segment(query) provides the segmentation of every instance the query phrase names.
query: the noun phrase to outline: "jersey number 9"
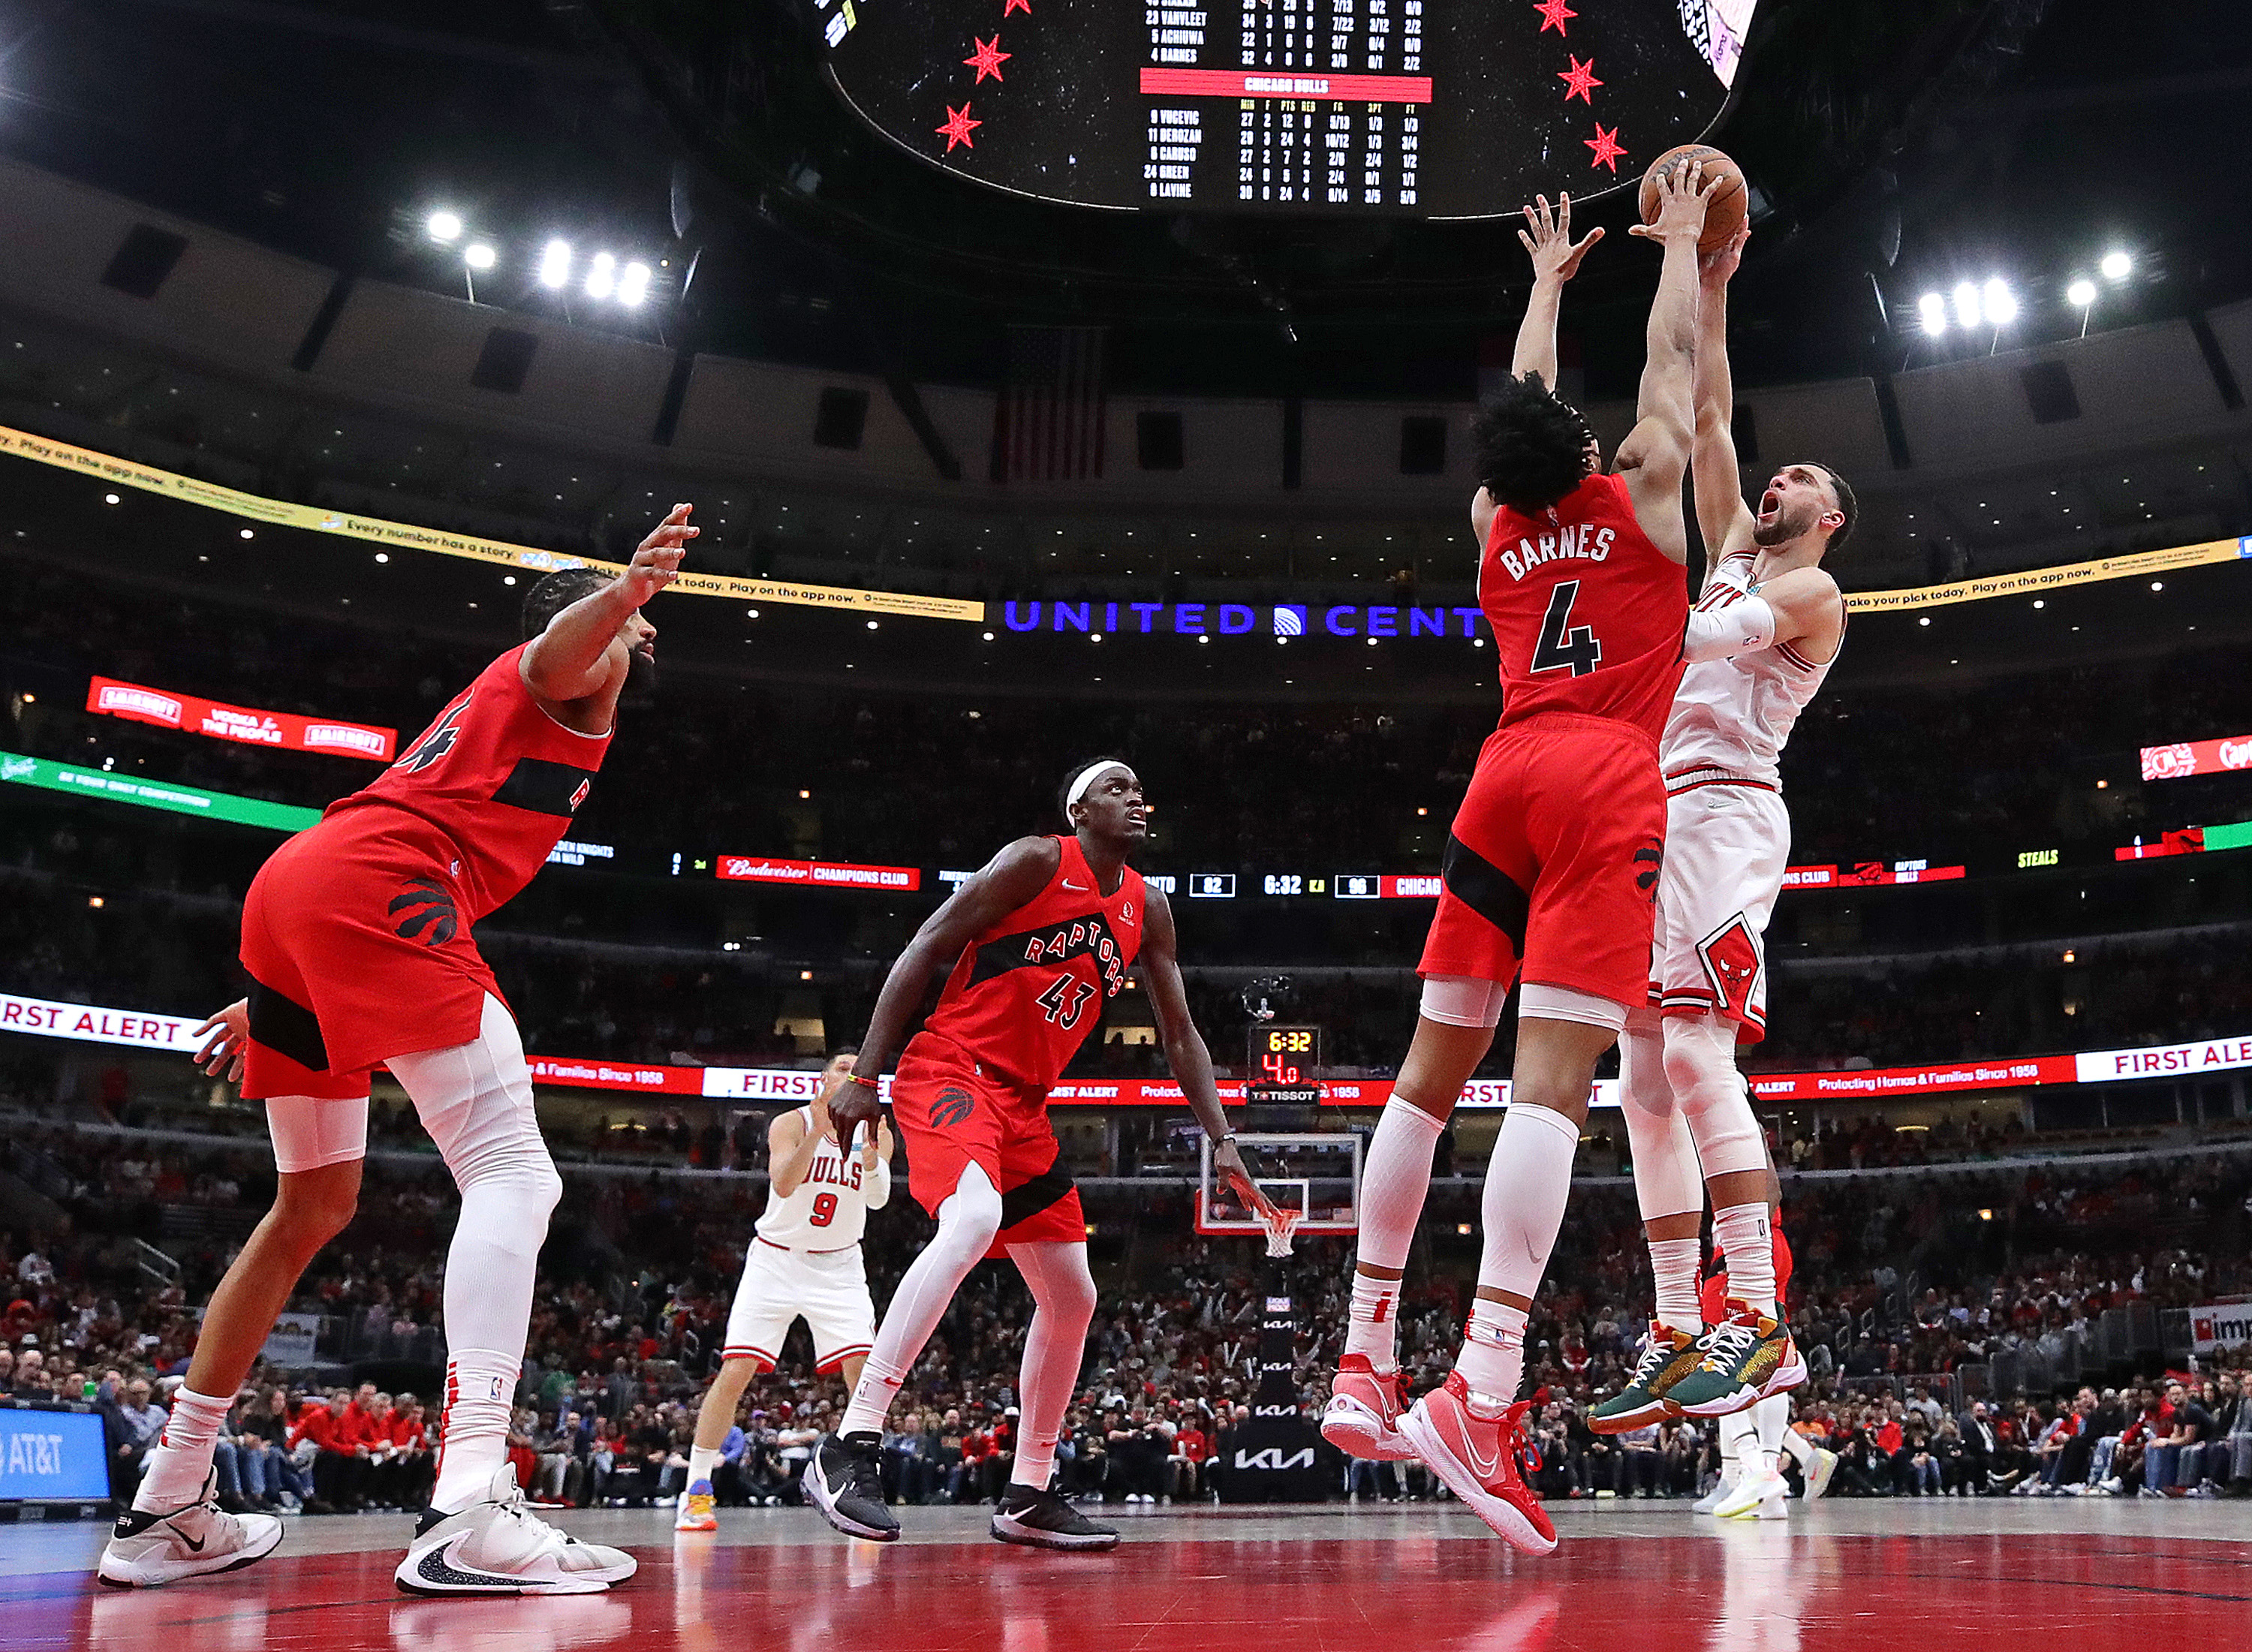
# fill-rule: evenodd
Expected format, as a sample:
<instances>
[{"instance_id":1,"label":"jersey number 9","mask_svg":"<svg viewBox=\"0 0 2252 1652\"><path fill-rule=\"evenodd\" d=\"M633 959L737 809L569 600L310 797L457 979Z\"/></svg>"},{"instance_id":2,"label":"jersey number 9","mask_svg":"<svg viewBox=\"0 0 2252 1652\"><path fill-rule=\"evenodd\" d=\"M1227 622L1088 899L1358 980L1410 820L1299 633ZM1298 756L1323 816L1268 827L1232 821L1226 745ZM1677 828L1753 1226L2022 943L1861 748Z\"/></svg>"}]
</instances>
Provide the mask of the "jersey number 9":
<instances>
[{"instance_id":1,"label":"jersey number 9","mask_svg":"<svg viewBox=\"0 0 2252 1652\"><path fill-rule=\"evenodd\" d=\"M835 1192L824 1191L817 1195L812 1201L809 1218L810 1225L817 1227L826 1227L833 1222L838 1208L838 1199Z\"/></svg>"}]
</instances>

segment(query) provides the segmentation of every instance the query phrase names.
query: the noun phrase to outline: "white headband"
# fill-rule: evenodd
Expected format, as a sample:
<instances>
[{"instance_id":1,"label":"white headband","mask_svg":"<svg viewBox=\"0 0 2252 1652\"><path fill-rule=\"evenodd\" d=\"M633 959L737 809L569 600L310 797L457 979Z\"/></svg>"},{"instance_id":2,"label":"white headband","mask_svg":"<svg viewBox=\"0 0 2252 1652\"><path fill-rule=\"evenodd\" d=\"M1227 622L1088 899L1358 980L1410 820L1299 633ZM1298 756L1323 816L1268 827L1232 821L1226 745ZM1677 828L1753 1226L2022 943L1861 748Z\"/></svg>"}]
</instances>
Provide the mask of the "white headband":
<instances>
[{"instance_id":1,"label":"white headband","mask_svg":"<svg viewBox=\"0 0 2252 1652\"><path fill-rule=\"evenodd\" d=\"M1130 767L1123 762L1112 760L1093 764L1074 780L1067 793L1065 807L1067 821L1072 809L1081 802L1095 781L1110 769L1120 769L1130 774Z\"/></svg>"}]
</instances>

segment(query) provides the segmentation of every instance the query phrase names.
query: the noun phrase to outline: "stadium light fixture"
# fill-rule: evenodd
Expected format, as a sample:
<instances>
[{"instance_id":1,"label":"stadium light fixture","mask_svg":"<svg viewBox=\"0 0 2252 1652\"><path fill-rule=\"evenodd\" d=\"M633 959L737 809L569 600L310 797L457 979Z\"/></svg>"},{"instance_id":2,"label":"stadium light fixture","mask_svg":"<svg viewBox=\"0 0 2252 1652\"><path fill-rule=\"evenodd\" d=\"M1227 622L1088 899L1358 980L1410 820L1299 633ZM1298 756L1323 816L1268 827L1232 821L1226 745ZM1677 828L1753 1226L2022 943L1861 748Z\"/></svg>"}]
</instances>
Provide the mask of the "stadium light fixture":
<instances>
[{"instance_id":1,"label":"stadium light fixture","mask_svg":"<svg viewBox=\"0 0 2252 1652\"><path fill-rule=\"evenodd\" d=\"M431 213L426 221L426 229L431 239L441 244L448 244L457 239L463 232L464 226L462 218L451 210L441 209Z\"/></svg>"},{"instance_id":2,"label":"stadium light fixture","mask_svg":"<svg viewBox=\"0 0 2252 1652\"><path fill-rule=\"evenodd\" d=\"M620 279L616 296L622 305L630 308L638 308L648 297L651 273L648 264L636 261L626 265Z\"/></svg>"},{"instance_id":3,"label":"stadium light fixture","mask_svg":"<svg viewBox=\"0 0 2252 1652\"><path fill-rule=\"evenodd\" d=\"M1966 281L1957 285L1952 295L1956 323L1967 330L1979 325L1982 315L1979 288L1973 283Z\"/></svg>"},{"instance_id":4,"label":"stadium light fixture","mask_svg":"<svg viewBox=\"0 0 2252 1652\"><path fill-rule=\"evenodd\" d=\"M2104 254L2099 264L2100 272L2107 281L2116 282L2124 281L2133 271L2133 259L2126 251L2116 249Z\"/></svg>"},{"instance_id":5,"label":"stadium light fixture","mask_svg":"<svg viewBox=\"0 0 2252 1652\"><path fill-rule=\"evenodd\" d=\"M590 263L585 288L587 295L599 300L613 296L616 285L616 260L614 255L606 251L595 253Z\"/></svg>"},{"instance_id":6,"label":"stadium light fixture","mask_svg":"<svg viewBox=\"0 0 2252 1652\"><path fill-rule=\"evenodd\" d=\"M544 247L538 272L538 278L541 285L552 289L560 289L568 282L572 260L572 248L567 242L559 238L550 239Z\"/></svg>"},{"instance_id":7,"label":"stadium light fixture","mask_svg":"<svg viewBox=\"0 0 2252 1652\"><path fill-rule=\"evenodd\" d=\"M1999 277L1991 277L1985 282L1982 295L1984 320L1994 327L2007 326L2018 317L2019 306L2012 292Z\"/></svg>"},{"instance_id":8,"label":"stadium light fixture","mask_svg":"<svg viewBox=\"0 0 2252 1652\"><path fill-rule=\"evenodd\" d=\"M485 242L475 242L466 246L463 255L465 263L470 269L480 272L490 271L497 263L497 253L494 247Z\"/></svg>"},{"instance_id":9,"label":"stadium light fixture","mask_svg":"<svg viewBox=\"0 0 2252 1652\"><path fill-rule=\"evenodd\" d=\"M1922 327L1927 335L1934 337L1943 336L1948 326L1946 301L1939 293L1924 294L1919 301L1918 308Z\"/></svg>"},{"instance_id":10,"label":"stadium light fixture","mask_svg":"<svg viewBox=\"0 0 2252 1652\"><path fill-rule=\"evenodd\" d=\"M2098 291L2094 282L2083 277L2075 279L2065 290L2068 302L2076 307L2084 309L2092 305L2098 295Z\"/></svg>"}]
</instances>

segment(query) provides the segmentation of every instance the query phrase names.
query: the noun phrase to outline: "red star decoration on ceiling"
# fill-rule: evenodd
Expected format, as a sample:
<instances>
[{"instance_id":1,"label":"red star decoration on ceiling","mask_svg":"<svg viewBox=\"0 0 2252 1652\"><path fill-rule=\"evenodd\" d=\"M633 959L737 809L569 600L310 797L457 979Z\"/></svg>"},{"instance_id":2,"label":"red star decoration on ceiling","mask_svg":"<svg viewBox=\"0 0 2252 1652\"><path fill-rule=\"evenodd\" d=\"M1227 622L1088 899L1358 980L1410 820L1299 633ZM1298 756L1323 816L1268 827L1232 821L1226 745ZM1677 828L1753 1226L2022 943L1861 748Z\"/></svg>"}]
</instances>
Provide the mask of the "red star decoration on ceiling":
<instances>
[{"instance_id":1,"label":"red star decoration on ceiling","mask_svg":"<svg viewBox=\"0 0 2252 1652\"><path fill-rule=\"evenodd\" d=\"M977 71L975 85L990 77L998 81L1004 80L998 66L1014 55L999 51L997 32L990 41L978 41L973 34L976 54L962 61Z\"/></svg>"},{"instance_id":2,"label":"red star decoration on ceiling","mask_svg":"<svg viewBox=\"0 0 2252 1652\"><path fill-rule=\"evenodd\" d=\"M1584 63L1567 53L1567 60L1572 66L1569 71L1560 73L1557 77L1568 84L1564 101L1569 101L1574 95L1592 106L1591 89L1606 84L1592 74L1592 59Z\"/></svg>"},{"instance_id":3,"label":"red star decoration on ceiling","mask_svg":"<svg viewBox=\"0 0 2252 1652\"><path fill-rule=\"evenodd\" d=\"M970 103L966 102L958 111L948 105L948 121L933 129L947 138L947 154L958 143L962 146L974 148L974 142L969 134L984 122L970 118Z\"/></svg>"},{"instance_id":4,"label":"red star decoration on ceiling","mask_svg":"<svg viewBox=\"0 0 2252 1652\"><path fill-rule=\"evenodd\" d=\"M1565 0L1536 0L1535 9L1544 18L1540 32L1544 33L1553 27L1560 35L1567 35L1567 20L1579 15L1569 8ZM1018 0L1011 0L1011 4Z\"/></svg>"},{"instance_id":5,"label":"red star decoration on ceiling","mask_svg":"<svg viewBox=\"0 0 2252 1652\"><path fill-rule=\"evenodd\" d=\"M1602 165L1616 175L1617 170L1616 160L1629 152L1616 142L1618 129L1615 127L1607 131L1598 121L1595 128L1596 137L1582 142L1594 151L1591 166Z\"/></svg>"},{"instance_id":6,"label":"red star decoration on ceiling","mask_svg":"<svg viewBox=\"0 0 2252 1652\"><path fill-rule=\"evenodd\" d=\"M1004 0L1004 19L1019 10L1031 16L1031 6L1030 0Z\"/></svg>"}]
</instances>

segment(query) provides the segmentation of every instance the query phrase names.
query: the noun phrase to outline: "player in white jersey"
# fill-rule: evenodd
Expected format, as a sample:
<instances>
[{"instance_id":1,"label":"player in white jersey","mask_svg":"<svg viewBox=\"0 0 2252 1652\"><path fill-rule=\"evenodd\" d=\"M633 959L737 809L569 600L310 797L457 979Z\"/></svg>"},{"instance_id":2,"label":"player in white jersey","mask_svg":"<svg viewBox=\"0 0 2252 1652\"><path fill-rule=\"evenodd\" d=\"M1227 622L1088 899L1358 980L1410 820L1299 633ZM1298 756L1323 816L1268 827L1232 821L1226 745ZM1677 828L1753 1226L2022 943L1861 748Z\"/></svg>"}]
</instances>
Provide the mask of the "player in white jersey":
<instances>
[{"instance_id":1,"label":"player in white jersey","mask_svg":"<svg viewBox=\"0 0 2252 1652\"><path fill-rule=\"evenodd\" d=\"M1765 1034L1767 984L1763 938L1788 859L1791 830L1780 790L1779 755L1798 714L1814 696L1843 642L1844 597L1821 561L1849 532L1858 507L1849 486L1825 464L1787 463L1772 475L1755 514L1741 496L1727 350L1727 288L1748 236L1741 233L1701 262L1692 484L1708 559L1696 636L1660 748L1669 798L1668 835L1658 892L1651 1009L1632 1018L1621 1042L1623 1106L1657 1290L1656 1311L1630 1380L1589 1414L1597 1432L1622 1432L1670 1415L1726 1417L1760 1406L1762 1433L1788 1426L1788 1391L1806 1374L1777 1304L1770 1229L1780 1190L1734 1052ZM1727 1257L1730 1284L1724 1317L1708 1329L1699 1307L1699 1232L1708 1189L1713 1211L1713 1247ZM1771 1452L1734 1494L1757 1506L1780 1484Z\"/></svg>"},{"instance_id":2,"label":"player in white jersey","mask_svg":"<svg viewBox=\"0 0 2252 1652\"><path fill-rule=\"evenodd\" d=\"M841 1373L848 1392L856 1385L873 1339L875 1317L860 1249L867 1212L886 1204L891 1190L892 1131L885 1121L848 1156L838 1148L823 1097L850 1071L858 1051L846 1048L831 1056L813 1104L775 1117L768 1130L770 1177L767 1207L757 1223L726 1327L721 1364L699 1412L687 1484L678 1501L677 1531L716 1531L712 1479L745 1387L753 1376L775 1368L792 1321L803 1316L811 1331L817 1369L821 1374Z\"/></svg>"}]
</instances>

